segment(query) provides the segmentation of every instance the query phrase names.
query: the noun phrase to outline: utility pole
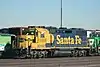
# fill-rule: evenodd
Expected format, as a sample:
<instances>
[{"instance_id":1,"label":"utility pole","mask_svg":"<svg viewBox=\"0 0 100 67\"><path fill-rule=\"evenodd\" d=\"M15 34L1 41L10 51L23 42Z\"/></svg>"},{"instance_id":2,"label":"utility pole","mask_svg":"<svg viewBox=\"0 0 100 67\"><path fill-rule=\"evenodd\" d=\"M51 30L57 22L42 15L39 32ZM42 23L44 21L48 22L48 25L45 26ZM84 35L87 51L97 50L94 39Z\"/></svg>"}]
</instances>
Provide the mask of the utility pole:
<instances>
[{"instance_id":1,"label":"utility pole","mask_svg":"<svg viewBox=\"0 0 100 67\"><path fill-rule=\"evenodd\" d=\"M62 27L62 0L61 1L61 29Z\"/></svg>"}]
</instances>

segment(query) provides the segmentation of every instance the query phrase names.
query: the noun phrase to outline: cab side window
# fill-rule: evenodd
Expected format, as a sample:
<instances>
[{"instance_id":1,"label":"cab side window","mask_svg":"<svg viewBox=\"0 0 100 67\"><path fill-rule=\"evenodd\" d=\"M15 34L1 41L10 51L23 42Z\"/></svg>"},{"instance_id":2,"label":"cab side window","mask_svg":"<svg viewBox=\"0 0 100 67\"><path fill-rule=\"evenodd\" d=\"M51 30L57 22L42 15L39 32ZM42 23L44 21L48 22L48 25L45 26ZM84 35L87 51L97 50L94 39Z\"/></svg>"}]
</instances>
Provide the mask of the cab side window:
<instances>
[{"instance_id":1,"label":"cab side window","mask_svg":"<svg viewBox=\"0 0 100 67\"><path fill-rule=\"evenodd\" d=\"M35 36L38 36L38 32L36 32Z\"/></svg>"},{"instance_id":2,"label":"cab side window","mask_svg":"<svg viewBox=\"0 0 100 67\"><path fill-rule=\"evenodd\" d=\"M41 38L44 38L44 34L41 34Z\"/></svg>"}]
</instances>

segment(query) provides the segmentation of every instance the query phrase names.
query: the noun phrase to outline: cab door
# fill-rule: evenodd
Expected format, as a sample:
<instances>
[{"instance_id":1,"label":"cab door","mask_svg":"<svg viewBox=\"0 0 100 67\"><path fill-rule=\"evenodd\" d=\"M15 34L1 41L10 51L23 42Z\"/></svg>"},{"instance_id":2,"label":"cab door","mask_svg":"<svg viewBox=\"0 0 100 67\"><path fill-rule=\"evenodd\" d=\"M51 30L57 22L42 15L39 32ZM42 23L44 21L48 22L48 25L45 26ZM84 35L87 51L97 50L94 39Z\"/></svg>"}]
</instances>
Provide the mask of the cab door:
<instances>
[{"instance_id":1,"label":"cab door","mask_svg":"<svg viewBox=\"0 0 100 67\"><path fill-rule=\"evenodd\" d=\"M40 49L45 47L46 41L46 34L44 30L42 29L38 29L38 34L36 38L37 45L37 49L38 47Z\"/></svg>"}]
</instances>

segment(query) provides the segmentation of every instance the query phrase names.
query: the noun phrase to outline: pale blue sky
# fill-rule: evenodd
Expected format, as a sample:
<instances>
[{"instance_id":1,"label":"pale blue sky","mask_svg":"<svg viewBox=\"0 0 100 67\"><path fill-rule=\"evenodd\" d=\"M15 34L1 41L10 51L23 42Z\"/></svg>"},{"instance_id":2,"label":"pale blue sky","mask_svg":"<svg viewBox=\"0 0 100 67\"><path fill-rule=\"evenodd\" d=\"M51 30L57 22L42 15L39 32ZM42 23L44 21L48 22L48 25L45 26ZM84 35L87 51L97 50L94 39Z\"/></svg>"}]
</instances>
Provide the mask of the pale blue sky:
<instances>
[{"instance_id":1,"label":"pale blue sky","mask_svg":"<svg viewBox=\"0 0 100 67\"><path fill-rule=\"evenodd\" d=\"M0 0L0 27L4 27L8 26L6 27L13 26L20 26L35 25L39 25L54 26L59 27L60 25L60 0ZM89 29L94 28L100 29L100 0L63 0L63 26L70 27L81 27Z\"/></svg>"}]
</instances>

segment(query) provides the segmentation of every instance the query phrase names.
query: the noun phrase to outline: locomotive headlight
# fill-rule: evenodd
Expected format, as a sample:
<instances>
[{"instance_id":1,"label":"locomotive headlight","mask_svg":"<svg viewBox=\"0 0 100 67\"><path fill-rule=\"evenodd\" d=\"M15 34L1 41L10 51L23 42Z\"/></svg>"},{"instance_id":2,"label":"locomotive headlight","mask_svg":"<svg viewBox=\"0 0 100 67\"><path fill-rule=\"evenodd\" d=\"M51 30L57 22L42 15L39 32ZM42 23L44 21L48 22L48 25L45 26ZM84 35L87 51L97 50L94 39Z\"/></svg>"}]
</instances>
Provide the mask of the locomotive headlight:
<instances>
[{"instance_id":1,"label":"locomotive headlight","mask_svg":"<svg viewBox=\"0 0 100 67\"><path fill-rule=\"evenodd\" d=\"M5 47L4 46L0 46L0 51L4 51L5 49Z\"/></svg>"},{"instance_id":2,"label":"locomotive headlight","mask_svg":"<svg viewBox=\"0 0 100 67\"><path fill-rule=\"evenodd\" d=\"M94 42L94 39L89 39L88 42L89 40L89 45L92 46Z\"/></svg>"}]
</instances>

